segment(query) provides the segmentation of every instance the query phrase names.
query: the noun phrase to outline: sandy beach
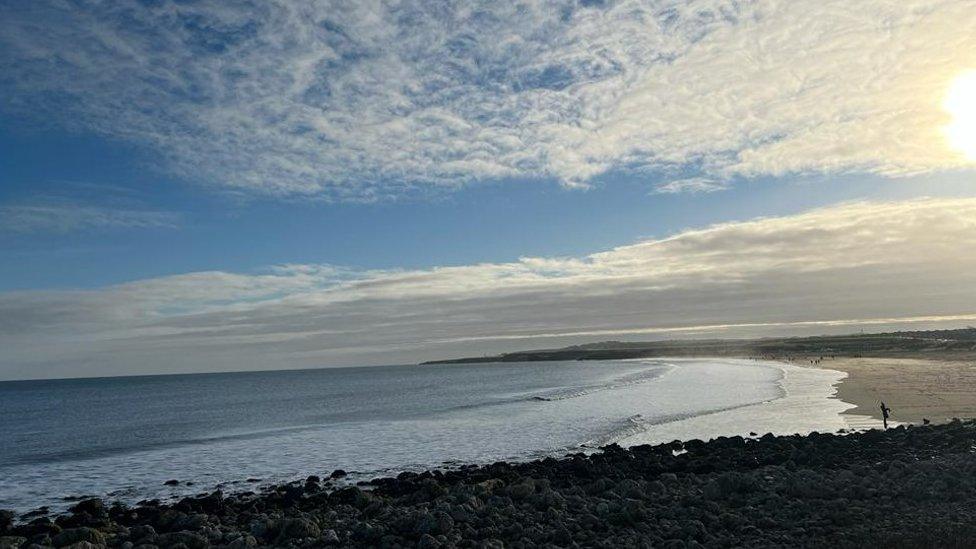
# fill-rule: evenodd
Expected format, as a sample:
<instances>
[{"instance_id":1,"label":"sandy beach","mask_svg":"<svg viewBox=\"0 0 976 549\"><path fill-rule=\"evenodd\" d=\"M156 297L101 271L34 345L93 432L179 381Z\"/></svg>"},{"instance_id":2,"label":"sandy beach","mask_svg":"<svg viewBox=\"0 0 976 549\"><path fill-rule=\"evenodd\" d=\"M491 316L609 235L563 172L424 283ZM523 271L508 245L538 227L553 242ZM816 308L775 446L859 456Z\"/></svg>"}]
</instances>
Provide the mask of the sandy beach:
<instances>
[{"instance_id":1,"label":"sandy beach","mask_svg":"<svg viewBox=\"0 0 976 549\"><path fill-rule=\"evenodd\" d=\"M844 413L854 415L869 415L880 419L879 401L883 400L892 410L891 419L897 422L910 423L921 423L924 418L936 422L944 422L954 417L963 418L976 417L976 360L959 360L900 358L857 358L839 357L821 362L817 367L833 369L845 372L848 376L837 385L837 398L857 406Z\"/></svg>"}]
</instances>

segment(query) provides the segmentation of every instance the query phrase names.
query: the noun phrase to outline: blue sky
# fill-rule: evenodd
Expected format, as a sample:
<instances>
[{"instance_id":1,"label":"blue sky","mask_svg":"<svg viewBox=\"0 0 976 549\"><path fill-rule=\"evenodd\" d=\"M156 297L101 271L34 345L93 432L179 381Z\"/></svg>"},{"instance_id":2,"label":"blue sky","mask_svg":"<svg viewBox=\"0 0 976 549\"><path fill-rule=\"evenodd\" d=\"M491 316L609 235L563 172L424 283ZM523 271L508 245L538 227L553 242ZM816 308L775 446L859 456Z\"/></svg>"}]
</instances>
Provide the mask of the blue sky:
<instances>
[{"instance_id":1,"label":"blue sky","mask_svg":"<svg viewBox=\"0 0 976 549\"><path fill-rule=\"evenodd\" d=\"M976 105L976 10L965 0L794 3L777 1L660 0L485 2L362 2L111 0L0 2L0 317L0 378L389 363L614 338L808 333L861 326L959 325L976 312L971 293Z\"/></svg>"},{"instance_id":2,"label":"blue sky","mask_svg":"<svg viewBox=\"0 0 976 549\"><path fill-rule=\"evenodd\" d=\"M653 191L662 178L652 175L612 174L598 178L590 189L567 189L554 180L519 179L485 182L447 194L374 203L333 203L327 201L238 195L147 169L154 162L145 151L95 136L38 130L6 119L0 145L7 154L0 165L0 204L51 204L129 209L172 214L164 224L149 227L73 226L67 229L47 225L0 234L2 253L13 260L0 265L0 289L90 288L157 276L204 270L259 271L270 265L293 263L322 263L370 269L407 268L513 261L523 256L581 256L642 239L662 236L718 222L788 214L837 202L867 198L899 198L929 196L964 196L976 193L968 179L959 173L891 180L871 175L801 176L750 179L720 192L660 194Z\"/></svg>"}]
</instances>

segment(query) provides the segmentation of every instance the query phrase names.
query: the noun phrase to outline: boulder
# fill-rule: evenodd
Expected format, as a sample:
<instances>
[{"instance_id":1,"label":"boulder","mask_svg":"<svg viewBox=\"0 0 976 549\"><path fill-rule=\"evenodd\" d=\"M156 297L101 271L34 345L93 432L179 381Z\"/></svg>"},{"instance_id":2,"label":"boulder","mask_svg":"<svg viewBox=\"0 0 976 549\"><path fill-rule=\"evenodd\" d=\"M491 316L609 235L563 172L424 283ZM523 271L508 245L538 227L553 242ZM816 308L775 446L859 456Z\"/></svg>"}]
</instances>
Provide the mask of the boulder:
<instances>
[{"instance_id":1,"label":"boulder","mask_svg":"<svg viewBox=\"0 0 976 549\"><path fill-rule=\"evenodd\" d=\"M180 545L184 546L188 549L204 549L210 546L209 540L197 533L186 531L179 531L177 532L171 532L159 535L157 539L156 545L163 548L173 548Z\"/></svg>"},{"instance_id":2,"label":"boulder","mask_svg":"<svg viewBox=\"0 0 976 549\"><path fill-rule=\"evenodd\" d=\"M278 522L278 543L294 539L317 538L320 534L320 528L313 521L303 518L288 518Z\"/></svg>"},{"instance_id":3,"label":"boulder","mask_svg":"<svg viewBox=\"0 0 976 549\"><path fill-rule=\"evenodd\" d=\"M257 546L257 540L253 536L249 535L245 535L233 540L226 545L230 549L243 549Z\"/></svg>"},{"instance_id":4,"label":"boulder","mask_svg":"<svg viewBox=\"0 0 976 549\"><path fill-rule=\"evenodd\" d=\"M326 545L337 545L341 542L335 530L330 529L323 532L317 542Z\"/></svg>"},{"instance_id":5,"label":"boulder","mask_svg":"<svg viewBox=\"0 0 976 549\"><path fill-rule=\"evenodd\" d=\"M140 525L129 528L129 538L135 542L148 543L154 543L157 536L155 529L150 525Z\"/></svg>"},{"instance_id":6,"label":"boulder","mask_svg":"<svg viewBox=\"0 0 976 549\"><path fill-rule=\"evenodd\" d=\"M0 509L0 535L2 535L9 531L13 524L14 519L16 515L13 511L2 509Z\"/></svg>"},{"instance_id":7,"label":"boulder","mask_svg":"<svg viewBox=\"0 0 976 549\"><path fill-rule=\"evenodd\" d=\"M108 515L107 510L102 500L97 498L89 498L81 501L69 509L72 513L77 514L86 513L93 517L105 517Z\"/></svg>"},{"instance_id":8,"label":"boulder","mask_svg":"<svg viewBox=\"0 0 976 549\"><path fill-rule=\"evenodd\" d=\"M20 547L27 542L27 538L20 536L0 536L0 549L16 549Z\"/></svg>"},{"instance_id":9,"label":"boulder","mask_svg":"<svg viewBox=\"0 0 976 549\"><path fill-rule=\"evenodd\" d=\"M56 535L52 540L55 547L65 547L80 542L89 542L98 545L103 545L105 542L105 536L99 531L89 527L79 527L67 529Z\"/></svg>"}]
</instances>

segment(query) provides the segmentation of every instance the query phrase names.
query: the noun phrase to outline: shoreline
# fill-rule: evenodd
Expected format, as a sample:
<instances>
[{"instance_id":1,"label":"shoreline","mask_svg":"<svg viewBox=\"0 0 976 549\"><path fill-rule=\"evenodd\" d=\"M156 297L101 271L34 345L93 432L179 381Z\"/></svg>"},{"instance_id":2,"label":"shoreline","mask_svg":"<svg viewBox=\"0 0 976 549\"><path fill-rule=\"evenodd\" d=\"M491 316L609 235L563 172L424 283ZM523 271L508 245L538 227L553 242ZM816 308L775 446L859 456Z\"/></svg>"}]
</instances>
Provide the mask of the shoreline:
<instances>
[{"instance_id":1,"label":"shoreline","mask_svg":"<svg viewBox=\"0 0 976 549\"><path fill-rule=\"evenodd\" d=\"M872 420L852 423L853 416L840 414L851 405L836 399L833 388L843 374L837 370L829 370L824 363L810 369L806 364L780 360L745 358L719 357L714 359L719 362L735 362L762 363L768 368L778 370L781 376L778 382L782 396L763 401L757 401L650 424L610 438L597 439L580 447L590 451L602 445L615 443L625 446L662 443L677 440L700 439L705 440L719 436L746 436L751 432L780 434L807 433L812 431L833 432L843 429L880 427L880 422ZM173 471L171 478L186 479L166 494L149 487L141 494L128 487L102 491L94 489L64 492L65 497L42 503L54 511L62 511L79 495L113 498L120 497L130 505L140 499L157 497L169 502L190 494L201 488L215 487L224 490L246 490L254 479L235 478L210 480L198 477L191 472ZM462 461L432 462L421 467L393 468L353 474L351 479L357 481L377 475L394 475L404 470L417 472L427 467L449 467L462 463L486 463L491 460L469 458ZM281 470L256 475L262 484L287 482L315 469L313 465L292 474L281 474ZM491 458L522 462L543 458L543 454L535 452L520 456L509 455ZM25 500L17 506L21 512L33 509L42 502L32 504ZM348 469L357 467L351 462L335 462L328 465ZM577 451L577 446L570 445L552 455ZM695 362L700 359L676 356L675 362ZM648 359L630 359L635 362L644 362ZM650 359L654 363L662 359Z\"/></svg>"},{"instance_id":2,"label":"shoreline","mask_svg":"<svg viewBox=\"0 0 976 549\"><path fill-rule=\"evenodd\" d=\"M738 358L752 362L759 362L778 368L782 374L779 383L783 394L777 398L658 424L643 431L617 440L621 446L658 443L695 438L705 440L721 436L747 436L748 432L769 433L779 435L806 434L813 431L834 432L842 430L880 428L881 421L868 416L850 413L856 404L838 398L837 388L847 374L823 364L803 365L783 360Z\"/></svg>"},{"instance_id":3,"label":"shoreline","mask_svg":"<svg viewBox=\"0 0 976 549\"><path fill-rule=\"evenodd\" d=\"M804 462L795 455L797 447L813 453L815 466L822 445L843 445L848 436L875 444L878 430L840 436L819 434L815 432L852 431L881 425L874 404L878 391L883 389L886 402L893 407L892 424L921 423L922 416L940 424L944 417L976 417L975 392L976 366L967 361L838 357L811 364L811 357L792 357L787 360L759 359L765 362L775 362L783 372L782 384L786 396L777 399L657 425L652 436L629 436L618 440L620 444L633 447L625 450L614 444L590 455L570 454L559 460L553 458L505 463L505 467L520 470L546 470L568 460L602 460L607 453L622 452L631 459L652 447L658 455L668 448L691 452L690 448L706 448L700 458L705 459L716 452L721 456L730 440L736 445L772 444L771 452L781 443L793 448L790 459L779 465L794 469ZM290 506L279 507L281 498L296 497L298 487L302 490L300 499L310 497L305 493L311 489L318 503L315 512L334 508L334 494L350 493L351 488L366 494L384 494L383 490L392 486L402 492L404 479L448 478L460 482L471 479L473 472L493 468L497 465L460 465L447 471L410 472L391 478L359 481L357 488L339 480L334 482L315 480L314 487L298 481L250 488L260 493L245 490L224 496L219 490L205 497L212 501L217 493L223 505L268 506L273 511L268 520L273 522L288 514ZM39 545L48 545L55 540L51 533L84 525L88 518L78 518L79 508L100 507L104 516L93 523L113 522L119 529L101 533L102 544L93 545L127 547L125 541L139 541L118 536L127 526L122 520L111 515L111 508L118 514L124 505L109 506L85 500L69 514L42 515L27 513L34 525L4 526L7 514L0 512L0 548L28 546L26 541L32 540ZM218 539L207 533L202 541L196 537L183 536L186 547L222 546L247 547L253 543L259 545L274 545L286 541L279 531L272 540L267 533L255 536L253 523L223 530ZM135 514L142 523L135 526L151 525L162 536L170 526L156 522L158 515L173 511L185 514L202 495L178 500L142 502ZM297 545L319 546L335 543L343 545L373 545L380 539L357 538L355 527L363 527L359 521L373 519L359 508L357 517L349 517L351 530L334 530L338 542L332 541L332 534L325 534L328 539L305 540ZM937 443L931 448L913 448L910 443L902 456L885 457L874 465L917 460L916 449L936 460L948 459ZM892 437L891 433L935 433L943 436L947 430L959 431L960 422L926 426L899 425L881 436ZM783 419L785 410L803 414L803 404L809 406L810 428L796 429L796 424L786 421L790 428L778 430L770 420ZM728 425L741 425L748 420L757 433L771 433L760 438L731 436ZM829 426L821 422L825 410L824 401L838 404L828 412L836 414L838 422ZM426 540L427 546L434 546L427 537L412 539L408 536L401 540L406 546ZM965 423L963 432L976 440L976 423ZM709 472L741 473L739 465L730 468L723 466ZM735 544L744 543L763 545L763 540L735 538ZM463 535L457 540L433 540L448 546L456 545L467 538ZM24 538L24 543L16 545L2 537L12 535ZM933 398L934 391L954 389L942 398ZM37 533L38 529L47 529L49 539L45 540ZM209 521L223 524L227 517L219 516ZM811 435L783 435L787 433L811 431ZM809 376L820 376L815 383L810 384ZM155 545L166 547L165 538ZM607 474L616 475L614 470L606 470ZM19 536L32 531L34 536ZM499 538L509 545L511 539ZM952 444L954 439L939 444ZM684 443L668 442L685 439ZM550 539L547 543L560 544ZM915 437L908 435L909 443Z\"/></svg>"},{"instance_id":4,"label":"shoreline","mask_svg":"<svg viewBox=\"0 0 976 549\"><path fill-rule=\"evenodd\" d=\"M882 419L878 405L883 400L892 409L891 421L918 424L927 419L934 423L946 422L953 418L976 417L976 361L953 357L921 358L836 357L811 367L829 368L844 372L847 376L837 383L836 398L855 406L842 413L849 416L868 416L877 420Z\"/></svg>"},{"instance_id":5,"label":"shoreline","mask_svg":"<svg viewBox=\"0 0 976 549\"><path fill-rule=\"evenodd\" d=\"M0 547L26 547L31 543L81 549L148 546L180 548L280 546L527 547L539 545L601 547L654 545L672 547L888 546L893 547L964 547L976 533L976 463L970 451L976 441L976 421L956 421L941 425L907 426L837 435L812 433L805 436L722 437L706 442L699 440L623 448L612 444L591 455L579 453L523 463L464 466L457 470L408 473L343 487L317 477L230 495L216 491L170 503L147 502L132 508L95 499L81 501L64 515L21 520L0 511Z\"/></svg>"}]
</instances>

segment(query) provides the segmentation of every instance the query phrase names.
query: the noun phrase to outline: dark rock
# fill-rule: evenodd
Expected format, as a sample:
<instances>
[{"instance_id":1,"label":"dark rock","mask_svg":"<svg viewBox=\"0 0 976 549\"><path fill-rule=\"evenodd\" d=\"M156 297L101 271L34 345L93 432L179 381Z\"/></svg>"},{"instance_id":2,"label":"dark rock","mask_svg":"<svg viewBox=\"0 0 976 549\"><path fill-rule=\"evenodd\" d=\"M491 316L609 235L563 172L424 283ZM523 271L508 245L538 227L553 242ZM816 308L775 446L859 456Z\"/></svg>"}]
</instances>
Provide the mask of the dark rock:
<instances>
[{"instance_id":1,"label":"dark rock","mask_svg":"<svg viewBox=\"0 0 976 549\"><path fill-rule=\"evenodd\" d=\"M17 549L27 542L27 538L20 536L0 536L0 549Z\"/></svg>"},{"instance_id":2,"label":"dark rock","mask_svg":"<svg viewBox=\"0 0 976 549\"><path fill-rule=\"evenodd\" d=\"M175 486L180 484L179 480L173 479L164 482L164 485L169 486Z\"/></svg>"},{"instance_id":3,"label":"dark rock","mask_svg":"<svg viewBox=\"0 0 976 549\"><path fill-rule=\"evenodd\" d=\"M89 542L95 544L105 544L105 536L99 531L89 527L79 527L65 530L53 537L52 542L55 547L62 547L71 545L80 542Z\"/></svg>"},{"instance_id":4,"label":"dark rock","mask_svg":"<svg viewBox=\"0 0 976 549\"><path fill-rule=\"evenodd\" d=\"M330 474L330 478L333 479L337 479L342 478L347 476L347 472L341 469L336 469Z\"/></svg>"},{"instance_id":5,"label":"dark rock","mask_svg":"<svg viewBox=\"0 0 976 549\"><path fill-rule=\"evenodd\" d=\"M313 522L304 518L292 518L282 520L278 526L278 543L294 539L317 538L320 534L320 528Z\"/></svg>"},{"instance_id":6,"label":"dark rock","mask_svg":"<svg viewBox=\"0 0 976 549\"><path fill-rule=\"evenodd\" d=\"M132 541L146 544L151 543L155 543L157 535L156 531L152 525L136 525L129 529L129 537Z\"/></svg>"},{"instance_id":7,"label":"dark rock","mask_svg":"<svg viewBox=\"0 0 976 549\"><path fill-rule=\"evenodd\" d=\"M210 546L209 541L203 536L197 533L186 531L179 531L177 532L171 532L158 535L156 545L164 549L182 546L188 549L203 549Z\"/></svg>"},{"instance_id":8,"label":"dark rock","mask_svg":"<svg viewBox=\"0 0 976 549\"><path fill-rule=\"evenodd\" d=\"M62 528L59 524L52 522L50 518L46 517L38 517L25 524L18 525L10 530L14 534L31 538L39 535L50 536L54 536L61 532Z\"/></svg>"},{"instance_id":9,"label":"dark rock","mask_svg":"<svg viewBox=\"0 0 976 549\"><path fill-rule=\"evenodd\" d=\"M258 544L256 539L252 536L248 535L244 535L235 539L227 544L228 549L243 549L252 547L256 547Z\"/></svg>"},{"instance_id":10,"label":"dark rock","mask_svg":"<svg viewBox=\"0 0 976 549\"><path fill-rule=\"evenodd\" d=\"M368 489L350 486L331 491L328 483L312 477L252 492L206 494L170 503L147 501L134 508L84 500L55 521L27 516L18 525L10 515L3 527L17 539L3 543L20 548L60 543L60 547L193 548L210 545L239 548L279 545L295 547L345 546L508 547L554 546L653 547L825 546L962 547L976 537L976 466L971 450L976 446L976 423L961 421L953 424L836 435L819 433L748 440L736 437L640 446L628 450L613 445L591 455L569 454L565 459L462 467L452 470L402 474L397 477L368 481Z\"/></svg>"},{"instance_id":11,"label":"dark rock","mask_svg":"<svg viewBox=\"0 0 976 549\"><path fill-rule=\"evenodd\" d=\"M350 486L334 491L329 497L330 501L339 504L343 504L350 505L359 509L364 508L370 502L370 497L360 489L354 486Z\"/></svg>"},{"instance_id":12,"label":"dark rock","mask_svg":"<svg viewBox=\"0 0 976 549\"><path fill-rule=\"evenodd\" d=\"M330 529L323 531L317 542L326 545L337 545L341 542L335 530Z\"/></svg>"},{"instance_id":13,"label":"dark rock","mask_svg":"<svg viewBox=\"0 0 976 549\"><path fill-rule=\"evenodd\" d=\"M85 513L93 517L99 518L108 516L107 510L101 499L95 498L89 498L81 501L72 507L71 507L70 511L75 514Z\"/></svg>"},{"instance_id":14,"label":"dark rock","mask_svg":"<svg viewBox=\"0 0 976 549\"><path fill-rule=\"evenodd\" d=\"M16 516L14 512L9 510L0 509L0 535L6 534L10 529Z\"/></svg>"}]
</instances>

